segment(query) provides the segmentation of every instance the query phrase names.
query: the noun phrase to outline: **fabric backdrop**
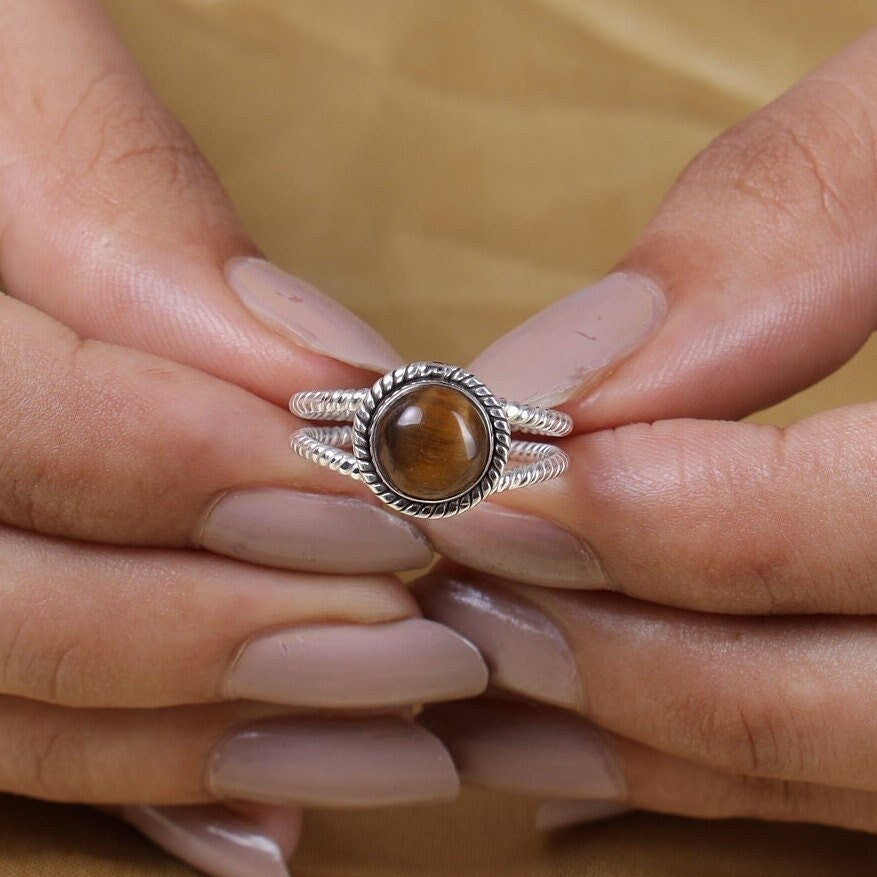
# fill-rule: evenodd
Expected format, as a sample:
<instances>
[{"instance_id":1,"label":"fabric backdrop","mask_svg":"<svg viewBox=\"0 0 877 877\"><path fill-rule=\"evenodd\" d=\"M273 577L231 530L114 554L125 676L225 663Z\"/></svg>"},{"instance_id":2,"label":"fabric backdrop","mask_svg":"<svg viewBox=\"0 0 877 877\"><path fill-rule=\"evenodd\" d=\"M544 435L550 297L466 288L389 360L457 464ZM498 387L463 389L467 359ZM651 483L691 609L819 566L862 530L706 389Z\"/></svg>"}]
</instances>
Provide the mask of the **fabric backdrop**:
<instances>
[{"instance_id":1,"label":"fabric backdrop","mask_svg":"<svg viewBox=\"0 0 877 877\"><path fill-rule=\"evenodd\" d=\"M596 278L626 249L684 163L717 133L770 99L877 19L872 0L412 0L110 0L105 4L157 90L189 128L227 185L250 232L271 258L335 296L382 330L406 357L465 363L487 342L538 308ZM874 873L877 838L829 829L736 822L708 823L641 814L543 837L531 832L532 803L469 791L458 804L370 812L309 814L295 873L301 877L545 877L733 875L737 877L841 877ZM190 873L123 826L95 812L0 796L0 877L78 877L82 875L181 875ZM757 418L782 424L825 407L877 397L877 344L872 343L834 377Z\"/></svg>"}]
</instances>

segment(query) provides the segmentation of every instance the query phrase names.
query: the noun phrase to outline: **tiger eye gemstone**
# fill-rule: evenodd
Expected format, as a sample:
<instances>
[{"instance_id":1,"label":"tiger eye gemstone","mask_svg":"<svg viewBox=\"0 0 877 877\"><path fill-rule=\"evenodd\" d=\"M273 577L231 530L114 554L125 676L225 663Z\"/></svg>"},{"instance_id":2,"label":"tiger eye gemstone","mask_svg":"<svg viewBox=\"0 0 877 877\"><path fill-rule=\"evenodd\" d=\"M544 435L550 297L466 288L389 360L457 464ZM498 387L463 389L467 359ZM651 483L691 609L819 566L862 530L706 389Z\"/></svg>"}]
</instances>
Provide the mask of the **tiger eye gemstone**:
<instances>
[{"instance_id":1,"label":"tiger eye gemstone","mask_svg":"<svg viewBox=\"0 0 877 877\"><path fill-rule=\"evenodd\" d=\"M440 501L459 495L476 485L486 470L490 457L490 439L488 427L477 405L462 392L446 385L426 384L418 386L388 403L376 426L373 438L373 453L378 470L388 485L398 492L415 500Z\"/></svg>"}]
</instances>

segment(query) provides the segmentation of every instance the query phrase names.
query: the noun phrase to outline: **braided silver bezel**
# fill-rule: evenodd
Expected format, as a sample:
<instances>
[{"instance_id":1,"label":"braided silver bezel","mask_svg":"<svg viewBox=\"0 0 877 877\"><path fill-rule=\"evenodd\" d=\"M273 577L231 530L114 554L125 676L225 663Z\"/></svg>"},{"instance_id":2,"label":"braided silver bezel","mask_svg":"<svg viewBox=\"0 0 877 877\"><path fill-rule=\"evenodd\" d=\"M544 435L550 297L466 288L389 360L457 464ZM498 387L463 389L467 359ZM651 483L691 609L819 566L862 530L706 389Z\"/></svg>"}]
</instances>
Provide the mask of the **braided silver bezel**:
<instances>
[{"instance_id":1,"label":"braided silver bezel","mask_svg":"<svg viewBox=\"0 0 877 877\"><path fill-rule=\"evenodd\" d=\"M359 478L385 503L404 514L425 518L445 517L458 514L472 507L497 489L508 462L511 431L503 405L483 383L470 373L456 366L432 362L417 362L399 368L381 377L361 399L354 417L352 440L353 454L357 462ZM483 474L474 486L456 496L434 501L427 501L406 496L392 487L384 478L375 462L372 435L381 413L400 392L409 392L408 388L423 384L436 384L450 386L465 394L479 409L489 430L491 446L489 459Z\"/></svg>"}]
</instances>

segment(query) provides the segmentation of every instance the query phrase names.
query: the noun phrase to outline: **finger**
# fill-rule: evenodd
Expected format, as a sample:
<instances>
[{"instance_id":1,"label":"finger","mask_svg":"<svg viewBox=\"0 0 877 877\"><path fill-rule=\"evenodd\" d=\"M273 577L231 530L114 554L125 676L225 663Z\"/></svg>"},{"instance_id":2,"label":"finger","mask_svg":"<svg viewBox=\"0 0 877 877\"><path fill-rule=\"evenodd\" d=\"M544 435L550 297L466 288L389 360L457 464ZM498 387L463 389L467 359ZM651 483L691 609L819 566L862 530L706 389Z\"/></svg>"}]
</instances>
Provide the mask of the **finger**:
<instances>
[{"instance_id":1,"label":"finger","mask_svg":"<svg viewBox=\"0 0 877 877\"><path fill-rule=\"evenodd\" d=\"M103 710L71 709L8 697L0 699L0 788L8 792L52 800L95 804L158 805L204 804L229 799L279 806L295 805L361 807L453 798L458 792L457 774L445 749L434 736L407 719L390 716L339 718L279 715L279 709L260 704L233 703L146 710Z\"/></svg>"},{"instance_id":2,"label":"finger","mask_svg":"<svg viewBox=\"0 0 877 877\"><path fill-rule=\"evenodd\" d=\"M542 491L520 491L499 514L479 507L461 524L450 521L433 524L428 532L439 551L465 563L523 581L556 586L609 588L655 602L711 611L739 613L872 613L877 611L877 594L873 586L877 563L877 510L873 501L877 491L877 405L860 405L819 414L782 430L756 424L681 420L629 426L576 437L567 444L572 466L561 481Z\"/></svg>"},{"instance_id":3,"label":"finger","mask_svg":"<svg viewBox=\"0 0 877 877\"><path fill-rule=\"evenodd\" d=\"M397 706L478 693L485 688L487 672L475 648L451 631L420 618L415 602L402 584L391 577L349 577L286 573L189 552L114 548L50 539L0 527L0 619L0 692L73 706L147 707L243 698L300 706L353 708Z\"/></svg>"},{"instance_id":4,"label":"finger","mask_svg":"<svg viewBox=\"0 0 877 877\"><path fill-rule=\"evenodd\" d=\"M172 807L132 806L107 810L127 822L170 854L213 877L286 877L290 874L286 864L297 846L301 830L301 809L253 805L236 809L228 806L214 805Z\"/></svg>"},{"instance_id":5,"label":"finger","mask_svg":"<svg viewBox=\"0 0 877 877\"><path fill-rule=\"evenodd\" d=\"M611 594L529 588L456 570L435 573L418 584L416 592L427 616L459 631L478 647L490 668L492 684L504 690L581 713L608 730L667 753L725 772L877 791L877 745L873 735L874 670L877 659L877 630L871 617L734 617L672 609Z\"/></svg>"},{"instance_id":6,"label":"finger","mask_svg":"<svg viewBox=\"0 0 877 877\"><path fill-rule=\"evenodd\" d=\"M372 503L342 495L336 499L323 492L338 489L337 477L295 456L288 447L294 421L280 409L239 388L170 361L99 342L83 342L52 319L11 298L0 296L0 423L0 521L51 534L112 543L173 546L200 545L220 553L271 565L331 572L374 572L428 565L431 554L421 534L413 526Z\"/></svg>"},{"instance_id":7,"label":"finger","mask_svg":"<svg viewBox=\"0 0 877 877\"><path fill-rule=\"evenodd\" d=\"M607 279L563 299L500 339L477 358L471 368L496 392L510 398L552 404L566 402L580 431L676 417L735 418L782 399L834 370L859 348L877 325L877 265L873 257L877 220L873 208L877 171L874 161L874 132L877 127L877 31L873 29L765 108L717 139L683 173L634 247Z\"/></svg>"},{"instance_id":8,"label":"finger","mask_svg":"<svg viewBox=\"0 0 877 877\"><path fill-rule=\"evenodd\" d=\"M486 698L459 704L438 705L430 708L420 720L446 743L464 781L505 791L567 799L588 799L592 814L599 803L616 809L636 808L701 818L753 818L774 821L813 822L872 832L877 830L877 793L802 782L788 782L721 772L664 753L602 730L570 713L524 703Z\"/></svg>"},{"instance_id":9,"label":"finger","mask_svg":"<svg viewBox=\"0 0 877 877\"><path fill-rule=\"evenodd\" d=\"M152 93L93 0L46 0L40 3L0 3L4 27L0 39L0 105L5 123L0 136L0 268L10 292L46 311L87 338L98 338L189 364L283 404L298 389L368 385L372 379L360 367L385 371L398 365L398 356L376 332L318 291L253 257L257 251L240 226L221 186L189 136Z\"/></svg>"}]
</instances>

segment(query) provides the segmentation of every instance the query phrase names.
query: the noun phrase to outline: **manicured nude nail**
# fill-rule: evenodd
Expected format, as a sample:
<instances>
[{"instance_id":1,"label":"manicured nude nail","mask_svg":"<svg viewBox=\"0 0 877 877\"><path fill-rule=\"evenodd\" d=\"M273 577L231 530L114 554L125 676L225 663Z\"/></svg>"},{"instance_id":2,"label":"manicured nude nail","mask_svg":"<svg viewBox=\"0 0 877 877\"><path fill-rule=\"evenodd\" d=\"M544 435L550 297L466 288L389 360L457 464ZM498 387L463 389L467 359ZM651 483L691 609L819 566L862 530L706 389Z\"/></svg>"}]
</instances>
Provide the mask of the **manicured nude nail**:
<instances>
[{"instance_id":1,"label":"manicured nude nail","mask_svg":"<svg viewBox=\"0 0 877 877\"><path fill-rule=\"evenodd\" d=\"M418 719L445 742L464 781L514 793L556 798L590 798L617 801L623 798L625 786L622 776L599 731L588 721L565 711L498 699L483 698L479 700L428 707Z\"/></svg>"},{"instance_id":2,"label":"manicured nude nail","mask_svg":"<svg viewBox=\"0 0 877 877\"><path fill-rule=\"evenodd\" d=\"M573 708L582 704L581 683L572 651L559 628L533 605L488 582L482 576L455 569L444 569L431 574L415 584L414 593L426 616L458 631L476 646L487 663L493 684L509 691L536 698L540 701Z\"/></svg>"},{"instance_id":3,"label":"manicured nude nail","mask_svg":"<svg viewBox=\"0 0 877 877\"><path fill-rule=\"evenodd\" d=\"M535 826L538 830L549 831L565 828L573 825L590 823L632 812L630 808L616 802L604 800L567 800L560 799L544 802L539 806L535 818Z\"/></svg>"},{"instance_id":4,"label":"manicured nude nail","mask_svg":"<svg viewBox=\"0 0 877 877\"><path fill-rule=\"evenodd\" d=\"M331 298L305 282L284 272L265 260L249 257L231 259L225 268L226 280L246 307L260 320L272 329L297 344L313 351L356 366L385 373L402 363L400 357L380 335L363 321Z\"/></svg>"},{"instance_id":5,"label":"manicured nude nail","mask_svg":"<svg viewBox=\"0 0 877 877\"><path fill-rule=\"evenodd\" d=\"M246 643L232 669L224 692L227 698L247 699L318 708L364 708L406 705L476 696L486 688L487 669L477 649L465 639L442 625L423 619L409 619L387 623L368 625L323 625L303 626L268 634Z\"/></svg>"},{"instance_id":6,"label":"manicured nude nail","mask_svg":"<svg viewBox=\"0 0 877 877\"><path fill-rule=\"evenodd\" d=\"M264 826L240 815L221 805L206 806L173 806L165 807L131 806L118 808L113 812L164 849L181 860L215 877L288 877L289 873L285 861L295 845L300 825L300 811L286 811L289 825L278 838Z\"/></svg>"},{"instance_id":7,"label":"manicured nude nail","mask_svg":"<svg viewBox=\"0 0 877 877\"><path fill-rule=\"evenodd\" d=\"M288 489L267 487L241 490L225 494L210 508L196 538L197 545L217 553L247 561L286 569L338 573L370 573L422 568L430 563L433 554L423 534L408 522L374 505L351 497L305 493Z\"/></svg>"},{"instance_id":8,"label":"manicured nude nail","mask_svg":"<svg viewBox=\"0 0 877 877\"><path fill-rule=\"evenodd\" d=\"M234 732L219 745L209 764L207 786L217 796L267 803L335 807L362 807L453 799L459 791L459 780L449 753L438 739L419 726L400 717L379 717L350 720L322 718L286 717L265 721Z\"/></svg>"},{"instance_id":9,"label":"manicured nude nail","mask_svg":"<svg viewBox=\"0 0 877 877\"><path fill-rule=\"evenodd\" d=\"M608 587L608 580L592 550L581 540L568 531L544 519L535 517L494 502L487 502L475 507L464 516L431 521L424 525L433 545L438 552L470 567L510 579L550 587L587 589Z\"/></svg>"},{"instance_id":10,"label":"manicured nude nail","mask_svg":"<svg viewBox=\"0 0 877 877\"><path fill-rule=\"evenodd\" d=\"M497 394L509 398L542 405L557 405L595 386L613 365L630 353L650 334L663 318L666 308L663 293L653 281L642 275L625 272L616 272L548 307L493 343L471 364L471 370Z\"/></svg>"}]
</instances>

